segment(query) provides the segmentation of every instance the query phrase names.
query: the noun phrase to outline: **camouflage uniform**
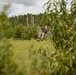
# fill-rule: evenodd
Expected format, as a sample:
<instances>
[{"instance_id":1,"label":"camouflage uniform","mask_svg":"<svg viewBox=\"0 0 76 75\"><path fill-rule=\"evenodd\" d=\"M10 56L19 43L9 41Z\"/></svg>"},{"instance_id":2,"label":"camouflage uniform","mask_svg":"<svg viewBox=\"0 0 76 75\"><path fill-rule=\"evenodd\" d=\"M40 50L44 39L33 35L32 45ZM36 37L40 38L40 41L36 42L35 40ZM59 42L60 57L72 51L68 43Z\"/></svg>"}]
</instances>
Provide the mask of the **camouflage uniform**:
<instances>
[{"instance_id":1,"label":"camouflage uniform","mask_svg":"<svg viewBox=\"0 0 76 75\"><path fill-rule=\"evenodd\" d=\"M38 35L38 41L43 40L43 39L45 35L46 33L47 35L48 29L47 31L47 26L43 27L42 28Z\"/></svg>"}]
</instances>

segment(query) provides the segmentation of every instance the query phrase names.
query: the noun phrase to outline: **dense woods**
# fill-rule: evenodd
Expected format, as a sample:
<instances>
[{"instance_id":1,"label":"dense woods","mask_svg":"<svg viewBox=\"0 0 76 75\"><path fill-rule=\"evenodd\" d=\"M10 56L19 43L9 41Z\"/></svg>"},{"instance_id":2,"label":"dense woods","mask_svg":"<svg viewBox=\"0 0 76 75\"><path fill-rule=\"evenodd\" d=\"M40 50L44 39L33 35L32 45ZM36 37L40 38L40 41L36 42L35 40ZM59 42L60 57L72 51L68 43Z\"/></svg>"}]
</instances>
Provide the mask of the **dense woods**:
<instances>
[{"instance_id":1,"label":"dense woods","mask_svg":"<svg viewBox=\"0 0 76 75\"><path fill-rule=\"evenodd\" d=\"M10 38L17 39L30 40L32 38L36 39L38 31L37 32L38 26L41 27L44 25L48 25L48 26L50 29L51 34L50 37L50 43L51 41L56 50L52 53L46 49L43 49L41 48L37 50L32 50L32 47L28 50L29 52L29 57L30 55L32 56L28 58L31 59L32 59L31 64L32 65L30 71L25 75L29 75L31 72L31 75L33 75L33 73L38 73L38 75L70 75L76 75L76 1L74 0L72 0L71 4L71 8L69 9L67 9L67 6L68 0L52 0L54 1L49 0L48 2L43 5L47 7L44 13L42 14L35 15L31 14L15 16L8 18L4 12L3 11L0 15L0 44L3 38L9 39ZM13 75L13 74L16 70L16 64L12 63L9 57L11 57L9 48L10 48L8 44L2 43L5 45L1 46L0 47L0 74L3 75ZM13 65L15 66L11 68L13 69L11 70L8 69ZM40 58L41 64L39 61L38 63L39 59L37 58ZM7 52L5 55L3 51ZM31 50L34 52L29 51ZM7 58L5 58L6 57L7 55ZM7 61L5 60L8 59ZM24 73L22 74L24 75ZM35 56L37 57L34 57ZM4 59L3 58L4 56ZM3 65L5 66L2 66Z\"/></svg>"}]
</instances>

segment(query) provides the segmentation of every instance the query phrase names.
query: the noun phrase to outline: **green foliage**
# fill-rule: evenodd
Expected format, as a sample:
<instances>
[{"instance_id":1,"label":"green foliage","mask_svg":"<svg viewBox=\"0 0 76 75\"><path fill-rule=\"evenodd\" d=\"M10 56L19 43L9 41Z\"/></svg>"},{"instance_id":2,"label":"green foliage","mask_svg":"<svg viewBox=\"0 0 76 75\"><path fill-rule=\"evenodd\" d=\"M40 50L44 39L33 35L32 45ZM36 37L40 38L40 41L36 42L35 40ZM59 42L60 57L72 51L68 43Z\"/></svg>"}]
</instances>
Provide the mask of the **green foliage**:
<instances>
[{"instance_id":1,"label":"green foliage","mask_svg":"<svg viewBox=\"0 0 76 75\"><path fill-rule=\"evenodd\" d=\"M38 30L37 27L38 26L40 26L45 25L45 21L44 24L42 19L43 17L42 18L43 14L39 13L41 14L35 15L29 14L25 15L21 15L13 17L13 16L9 18L10 22L11 30L12 37L18 39L16 38L21 39L28 39L28 40L32 38L37 38L38 31L36 30ZM33 20L32 21L32 19L33 19Z\"/></svg>"},{"instance_id":2,"label":"green foliage","mask_svg":"<svg viewBox=\"0 0 76 75\"><path fill-rule=\"evenodd\" d=\"M23 75L26 74L27 75L31 75L29 74L33 75L37 74L38 75L46 75L44 74L49 75L75 75L76 73L76 63L75 65L76 61L76 59L75 61L76 56L74 56L74 53L70 53L63 51L58 51L60 50L56 51L52 51L47 47L45 48L41 47L38 49L34 49L33 46L33 44L28 50L28 55L27 53L28 57L28 58L25 62L26 65L27 63L26 69L24 69Z\"/></svg>"},{"instance_id":3,"label":"green foliage","mask_svg":"<svg viewBox=\"0 0 76 75\"><path fill-rule=\"evenodd\" d=\"M60 1L54 0L50 0L44 5L47 5L47 9L45 14L44 12L44 16L45 18L41 21L45 23L42 24L49 24L51 29L51 38L56 49L56 51L52 52L51 52L49 48L41 48L37 50L32 48L34 47L32 45L30 49L29 47L28 54L29 52L28 56L29 64L27 60L25 64L26 64L26 69L23 68L22 73L20 72L17 73L16 70L17 66L16 65L13 61L11 55L12 54L10 49L10 45L5 41L0 40L0 74L3 75L20 75L24 74L29 75L31 74L32 75L36 74L41 75L72 75L76 75L76 17L76 2L73 0L72 0L71 9L69 10L68 11L66 7L67 5L67 1L65 0L58 0ZM30 23L27 27L25 23L25 19L24 17L24 21L21 16L17 17L15 17L16 20L10 18L11 22L11 24L8 19L8 18L3 11L0 16L0 39L2 39L4 37L8 38L12 36L12 37L22 39L27 39L36 38L37 36L37 27L31 25L31 19L29 19L30 21ZM38 20L37 18L38 22L40 22L39 19ZM30 65L27 65L28 64Z\"/></svg>"},{"instance_id":4,"label":"green foliage","mask_svg":"<svg viewBox=\"0 0 76 75\"><path fill-rule=\"evenodd\" d=\"M6 5L4 11L0 13L0 75L17 75L18 71L17 70L17 65L14 60L13 57L13 53L12 55L13 51L12 53L10 42L9 44L6 38L10 37L11 33L9 32L11 31L10 28L10 24L8 18L5 13L5 11L7 7Z\"/></svg>"},{"instance_id":5,"label":"green foliage","mask_svg":"<svg viewBox=\"0 0 76 75\"><path fill-rule=\"evenodd\" d=\"M65 0L58 0L60 1L52 0L54 1L49 0L45 5L47 5L47 9L46 11L48 15L47 16L49 17L51 30L51 38L53 42L53 44L55 47L57 51L56 52L56 53L59 52L58 55L59 53L59 57L57 58L55 57L56 55L55 53L53 57L55 60L51 60L51 68L53 69L49 70L52 72L49 72L53 75L55 74L56 75L75 75L76 73L76 69L75 71L76 67L76 64L75 66L76 60L75 61L76 57L75 55L76 51L76 37L75 39L76 35L76 17L75 19L76 13L75 14L76 10L76 2L73 1L75 0L72 0L72 2L70 10L69 11L66 7L67 5L67 1Z\"/></svg>"},{"instance_id":6,"label":"green foliage","mask_svg":"<svg viewBox=\"0 0 76 75\"><path fill-rule=\"evenodd\" d=\"M39 15L31 15L31 14L28 14L28 15L20 15L17 17L16 15L15 17L12 17L8 19L8 18L4 12L1 12L1 15L0 15L0 32L2 33L0 34L2 37L5 37L5 38L28 39L28 40L32 38L37 38L37 33L39 33L37 32L37 25L34 25L34 27L31 22L31 16L34 16L36 18L38 17L37 21L35 20L35 24L38 24L36 22L39 21L41 18L40 18L42 16L42 14ZM26 26L27 24L26 23L27 23L27 20L26 19L27 19L27 16L30 18L28 20L29 23L28 23L28 26ZM40 16L40 17L37 16ZM6 8L6 7L5 7ZM39 22L38 22L39 23ZM39 24L40 25L40 24Z\"/></svg>"},{"instance_id":7,"label":"green foliage","mask_svg":"<svg viewBox=\"0 0 76 75\"><path fill-rule=\"evenodd\" d=\"M76 11L75 8L72 7L76 7L75 6L74 4L76 4L72 2L72 4L71 8L73 8L70 12L70 15L66 8L67 4L66 6L67 2L65 0L55 1L52 2L52 4L50 0L49 0L47 4L48 4L47 10L47 14L49 12L50 17L49 15L50 19L51 27L52 36L52 39L55 44L56 49L62 49L68 51L66 50L72 49L74 51L76 48L75 49L76 45L76 42L75 44L76 38L75 40L76 34L76 30L75 32L76 25L75 27L76 22L75 24L75 19L72 18L75 16L75 13L72 13ZM54 8L50 9L53 5ZM59 10L58 8L59 6Z\"/></svg>"},{"instance_id":8,"label":"green foliage","mask_svg":"<svg viewBox=\"0 0 76 75\"><path fill-rule=\"evenodd\" d=\"M23 39L31 40L29 39L33 38L37 38L37 27L36 26L32 27L34 26L30 26L26 27L20 24L21 25L16 26L15 29L14 34L14 38Z\"/></svg>"},{"instance_id":9,"label":"green foliage","mask_svg":"<svg viewBox=\"0 0 76 75\"><path fill-rule=\"evenodd\" d=\"M41 21L43 18L43 13L42 15L41 13L37 15L33 14L35 15L32 14L22 15L9 17L9 19L12 25L17 25L21 24L25 26L27 26L27 17L28 19L28 25L32 25L32 18L33 16L35 25L41 25L42 24Z\"/></svg>"},{"instance_id":10,"label":"green foliage","mask_svg":"<svg viewBox=\"0 0 76 75\"><path fill-rule=\"evenodd\" d=\"M12 55L13 55L11 49L10 48L11 46L6 40L2 39L4 40L0 40L0 75L16 75L16 72L17 66L14 62Z\"/></svg>"},{"instance_id":11,"label":"green foliage","mask_svg":"<svg viewBox=\"0 0 76 75\"><path fill-rule=\"evenodd\" d=\"M1 12L0 19L0 36L3 37L8 38L12 36L12 29L10 25L10 23L6 14L4 13L6 12Z\"/></svg>"},{"instance_id":12,"label":"green foliage","mask_svg":"<svg viewBox=\"0 0 76 75\"><path fill-rule=\"evenodd\" d=\"M32 38L35 38L36 39L37 38L37 27L36 26L33 27L33 26L28 26L28 27L26 27L25 32L24 34L22 34L22 36L23 38L28 39L28 40ZM25 34L25 35L24 35ZM24 37L23 36L24 36Z\"/></svg>"}]
</instances>

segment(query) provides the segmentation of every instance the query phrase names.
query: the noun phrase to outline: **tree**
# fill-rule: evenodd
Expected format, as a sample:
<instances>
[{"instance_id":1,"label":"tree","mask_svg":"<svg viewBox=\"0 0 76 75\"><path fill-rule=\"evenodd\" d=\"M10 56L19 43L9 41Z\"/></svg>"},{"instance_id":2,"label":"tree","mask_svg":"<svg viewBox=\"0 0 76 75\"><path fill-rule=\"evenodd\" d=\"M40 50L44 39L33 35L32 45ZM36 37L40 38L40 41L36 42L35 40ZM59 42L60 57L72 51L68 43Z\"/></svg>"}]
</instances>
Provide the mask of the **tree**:
<instances>
[{"instance_id":1,"label":"tree","mask_svg":"<svg viewBox=\"0 0 76 75\"><path fill-rule=\"evenodd\" d=\"M61 60L57 60L58 59L56 58L55 58L56 60L55 62L52 61L50 62L54 62L52 63L55 64L56 61L57 62L58 64L58 66L55 65L53 69L52 74L55 74L62 75L60 74L64 75L65 72L65 75L71 74L69 75L75 75L76 73L76 69L75 71L76 67L75 62L76 62L75 57L76 59L75 53L76 55L76 37L75 39L76 35L76 17L75 19L76 13L75 14L76 10L76 2L73 0L72 1L70 10L67 9L67 2L69 1L63 0L50 0L46 3L44 4L47 5L47 9L46 10L47 14L51 15L49 16L48 16L50 20L50 24L52 35L51 33L51 38L56 49L56 54L53 55L59 54L58 55ZM59 65L59 63L60 61L61 65ZM62 69L59 68L62 67ZM57 69L57 70L55 69L56 67ZM65 61L65 65L64 63ZM54 65L52 65L50 65L52 66Z\"/></svg>"}]
</instances>

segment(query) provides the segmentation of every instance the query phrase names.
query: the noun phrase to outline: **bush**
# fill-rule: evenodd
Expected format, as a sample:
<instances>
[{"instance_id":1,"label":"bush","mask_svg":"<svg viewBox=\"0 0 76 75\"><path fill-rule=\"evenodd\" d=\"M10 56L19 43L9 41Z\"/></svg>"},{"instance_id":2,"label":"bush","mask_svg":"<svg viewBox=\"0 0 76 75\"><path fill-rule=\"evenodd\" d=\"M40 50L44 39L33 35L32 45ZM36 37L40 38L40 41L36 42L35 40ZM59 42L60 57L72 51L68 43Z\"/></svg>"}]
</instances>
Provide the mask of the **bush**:
<instances>
[{"instance_id":1,"label":"bush","mask_svg":"<svg viewBox=\"0 0 76 75\"><path fill-rule=\"evenodd\" d=\"M17 75L18 73L17 68L18 70L17 65L14 60L13 57L13 53L11 49L11 44L9 43L8 42L6 38L10 37L11 33L10 32L10 24L8 20L8 18L5 13L6 12L2 12L1 14L0 12L0 75Z\"/></svg>"},{"instance_id":2,"label":"bush","mask_svg":"<svg viewBox=\"0 0 76 75\"><path fill-rule=\"evenodd\" d=\"M67 51L71 49L71 51L74 51L76 48L76 43L75 40L76 42L75 36L76 38L76 34L75 27L76 29L75 23L76 25L75 18L72 17L75 17L75 12L74 14L72 13L76 11L76 9L72 7L75 7L75 2L73 0L71 7L72 8L74 9L69 10L71 11L68 10L67 12L66 5L67 1L63 0L61 1L53 1L53 3L50 2L52 1L48 1L46 4L50 5L47 7L48 12L49 11L50 11L48 15L47 16L49 17L51 25L50 24L52 36L51 39L53 40L55 48L58 50L61 49ZM55 9L50 9L51 6L52 8L52 3ZM60 9L58 9L59 6ZM71 12L70 14L68 13Z\"/></svg>"},{"instance_id":3,"label":"bush","mask_svg":"<svg viewBox=\"0 0 76 75\"><path fill-rule=\"evenodd\" d=\"M15 31L14 38L23 39L31 40L29 39L33 38L37 38L37 30L36 32L37 28L38 27L34 27L32 26L26 27L22 25L17 25L19 26L15 27Z\"/></svg>"},{"instance_id":4,"label":"bush","mask_svg":"<svg viewBox=\"0 0 76 75\"><path fill-rule=\"evenodd\" d=\"M12 54L13 55L11 50L10 49L11 46L6 40L2 39L4 40L0 40L0 75L16 75L17 66L14 62L13 58Z\"/></svg>"},{"instance_id":5,"label":"bush","mask_svg":"<svg viewBox=\"0 0 76 75\"><path fill-rule=\"evenodd\" d=\"M56 51L56 55L55 53L53 57L54 59L55 60L51 60L51 68L50 72L52 75L56 74L54 75L75 75L76 73L76 69L75 71L76 67L76 64L75 66L76 60L75 62L76 56L73 54L76 53L76 44L75 40L76 42L75 36L76 38L76 32L75 28L76 30L76 24L75 26L76 22L76 17L75 19L76 13L75 14L76 10L76 2L74 2L74 0L71 2L71 6L70 10L67 11L66 7L67 5L67 1L65 0L55 1L51 2L51 0L50 0L44 5L47 5L47 15L49 18L51 30L51 36L52 34L51 38L53 42L54 47L55 45ZM55 56L58 54L58 57ZM54 8L51 7L53 6ZM51 8L53 9L50 9Z\"/></svg>"}]
</instances>

